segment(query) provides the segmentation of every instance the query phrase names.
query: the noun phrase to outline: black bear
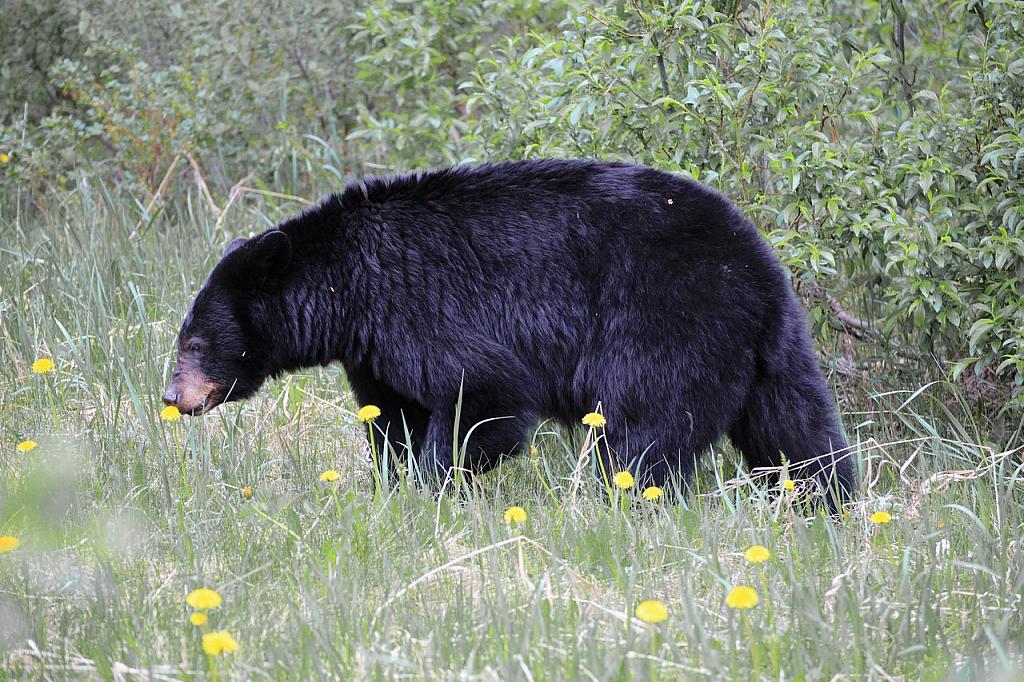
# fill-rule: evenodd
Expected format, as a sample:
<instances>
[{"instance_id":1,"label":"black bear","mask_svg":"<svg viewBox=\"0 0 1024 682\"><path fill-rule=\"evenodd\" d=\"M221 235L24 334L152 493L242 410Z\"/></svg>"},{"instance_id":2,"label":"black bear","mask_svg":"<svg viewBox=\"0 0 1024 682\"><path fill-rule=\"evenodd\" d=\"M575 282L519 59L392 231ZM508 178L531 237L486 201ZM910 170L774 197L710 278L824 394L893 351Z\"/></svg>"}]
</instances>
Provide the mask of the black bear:
<instances>
[{"instance_id":1,"label":"black bear","mask_svg":"<svg viewBox=\"0 0 1024 682\"><path fill-rule=\"evenodd\" d=\"M829 487L833 509L855 487L854 469L796 297L778 260L756 229L727 198L695 182L645 167L620 163L542 160L454 168L390 177L367 177L263 234L233 241L188 310L178 338L178 359L164 401L185 413L201 414L225 401L250 397L267 378L304 367L342 362L359 403L377 405L383 412L375 423L398 455L411 444L421 468L445 477L455 465L453 438L458 403L460 440L474 425L461 463L469 472L482 473L525 444L529 428L543 417L577 425L582 415L602 404L611 467L631 470L641 482L659 484L675 473L685 482L693 474L695 457L726 432L752 467L779 467L784 456L798 475L814 476Z\"/></svg>"}]
</instances>

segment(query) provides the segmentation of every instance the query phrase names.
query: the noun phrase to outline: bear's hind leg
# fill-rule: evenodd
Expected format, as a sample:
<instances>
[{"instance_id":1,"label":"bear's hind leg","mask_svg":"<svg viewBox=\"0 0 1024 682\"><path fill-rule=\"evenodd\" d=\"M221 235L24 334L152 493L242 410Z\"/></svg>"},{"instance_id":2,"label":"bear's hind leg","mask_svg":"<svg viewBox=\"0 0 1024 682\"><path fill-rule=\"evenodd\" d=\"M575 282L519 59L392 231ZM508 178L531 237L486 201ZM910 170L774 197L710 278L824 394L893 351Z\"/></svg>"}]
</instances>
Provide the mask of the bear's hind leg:
<instances>
[{"instance_id":1,"label":"bear's hind leg","mask_svg":"<svg viewBox=\"0 0 1024 682\"><path fill-rule=\"evenodd\" d=\"M783 455L789 464L791 478L813 478L824 488L829 509L834 513L850 498L856 486L856 474L851 452L841 432L832 398L824 382L812 353L807 348L806 353L793 352L790 366L759 374L750 389L750 393L738 419L729 430L730 439L743 454L751 469L781 467Z\"/></svg>"}]
</instances>

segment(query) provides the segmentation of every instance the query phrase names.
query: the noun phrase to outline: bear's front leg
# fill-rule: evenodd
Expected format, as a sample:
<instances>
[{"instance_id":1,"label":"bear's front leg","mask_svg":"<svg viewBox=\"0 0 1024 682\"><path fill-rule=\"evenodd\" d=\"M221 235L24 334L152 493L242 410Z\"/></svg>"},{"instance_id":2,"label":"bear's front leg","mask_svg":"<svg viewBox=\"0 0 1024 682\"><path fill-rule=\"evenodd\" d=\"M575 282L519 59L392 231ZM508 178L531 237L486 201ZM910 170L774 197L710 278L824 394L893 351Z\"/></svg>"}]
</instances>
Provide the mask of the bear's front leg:
<instances>
[{"instance_id":1,"label":"bear's front leg","mask_svg":"<svg viewBox=\"0 0 1024 682\"><path fill-rule=\"evenodd\" d=\"M431 415L420 461L425 473L442 485L457 472L469 477L486 472L496 465L504 455L513 454L524 445L529 427L539 418L539 410L526 388L533 384L527 371L509 351L488 346L484 341L471 346L475 350L474 362L459 365L450 371L448 398L439 402Z\"/></svg>"},{"instance_id":2,"label":"bear's front leg","mask_svg":"<svg viewBox=\"0 0 1024 682\"><path fill-rule=\"evenodd\" d=\"M367 439L372 428L374 438L372 442L377 449L381 479L396 482L398 473L408 460L408 455L420 451L425 440L431 412L422 405L400 394L361 368L348 371L349 380L360 406L375 405L381 410L380 416L367 425Z\"/></svg>"},{"instance_id":3,"label":"bear's front leg","mask_svg":"<svg viewBox=\"0 0 1024 682\"><path fill-rule=\"evenodd\" d=\"M528 407L495 400L490 396L464 394L461 406L436 410L431 416L420 461L426 475L442 487L449 481L455 480L457 475L468 481L475 475L484 473L498 464L502 456L515 453L525 444L528 427L537 420L537 412ZM458 411L458 427L455 419Z\"/></svg>"}]
</instances>

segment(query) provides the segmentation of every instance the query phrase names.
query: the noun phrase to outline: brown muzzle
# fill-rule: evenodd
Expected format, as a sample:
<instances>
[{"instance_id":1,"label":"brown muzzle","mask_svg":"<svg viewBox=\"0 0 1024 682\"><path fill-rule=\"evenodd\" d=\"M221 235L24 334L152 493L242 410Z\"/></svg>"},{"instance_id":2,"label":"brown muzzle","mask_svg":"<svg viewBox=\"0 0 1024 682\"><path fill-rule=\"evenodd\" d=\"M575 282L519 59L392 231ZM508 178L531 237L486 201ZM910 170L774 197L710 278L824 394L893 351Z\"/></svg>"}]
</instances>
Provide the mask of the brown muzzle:
<instances>
[{"instance_id":1,"label":"brown muzzle","mask_svg":"<svg viewBox=\"0 0 1024 682\"><path fill-rule=\"evenodd\" d=\"M196 369L183 371L175 371L172 381L162 398L165 404L176 407L181 413L195 415L202 414L218 404L220 400L220 387Z\"/></svg>"}]
</instances>

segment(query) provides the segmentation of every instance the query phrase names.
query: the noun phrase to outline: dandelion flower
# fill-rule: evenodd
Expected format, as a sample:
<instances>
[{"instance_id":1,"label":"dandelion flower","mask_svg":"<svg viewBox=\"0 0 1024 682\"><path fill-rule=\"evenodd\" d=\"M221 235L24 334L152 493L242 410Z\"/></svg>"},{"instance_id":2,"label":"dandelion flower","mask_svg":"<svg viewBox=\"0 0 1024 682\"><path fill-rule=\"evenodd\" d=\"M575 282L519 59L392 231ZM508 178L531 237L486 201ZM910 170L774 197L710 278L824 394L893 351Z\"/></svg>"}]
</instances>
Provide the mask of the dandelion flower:
<instances>
[{"instance_id":1,"label":"dandelion flower","mask_svg":"<svg viewBox=\"0 0 1024 682\"><path fill-rule=\"evenodd\" d=\"M8 164L10 160L10 157L8 153L0 153L0 164Z\"/></svg>"},{"instance_id":2,"label":"dandelion flower","mask_svg":"<svg viewBox=\"0 0 1024 682\"><path fill-rule=\"evenodd\" d=\"M877 525L882 525L888 523L892 520L891 514L885 511L876 511L870 515L869 520L873 523Z\"/></svg>"},{"instance_id":3,"label":"dandelion flower","mask_svg":"<svg viewBox=\"0 0 1024 682\"><path fill-rule=\"evenodd\" d=\"M532 444L531 444L529 449L529 453L531 458L537 458L539 455L539 451L536 445Z\"/></svg>"},{"instance_id":4,"label":"dandelion flower","mask_svg":"<svg viewBox=\"0 0 1024 682\"><path fill-rule=\"evenodd\" d=\"M796 485L794 481L790 479L786 479L782 481L782 486L785 490L790 491L794 490Z\"/></svg>"},{"instance_id":5,"label":"dandelion flower","mask_svg":"<svg viewBox=\"0 0 1024 682\"><path fill-rule=\"evenodd\" d=\"M656 486L648 486L642 493L642 499L649 501L655 501L663 495L663 492L661 488Z\"/></svg>"},{"instance_id":6,"label":"dandelion flower","mask_svg":"<svg viewBox=\"0 0 1024 682\"><path fill-rule=\"evenodd\" d=\"M33 440L24 440L26 441L19 442L16 446L16 450L21 453L25 453L29 452L34 449L38 446L37 442Z\"/></svg>"},{"instance_id":7,"label":"dandelion flower","mask_svg":"<svg viewBox=\"0 0 1024 682\"><path fill-rule=\"evenodd\" d=\"M604 427L606 424L606 419L601 414L594 412L589 412L581 420L584 425L596 428Z\"/></svg>"},{"instance_id":8,"label":"dandelion flower","mask_svg":"<svg viewBox=\"0 0 1024 682\"><path fill-rule=\"evenodd\" d=\"M372 422L381 415L381 409L375 405L369 404L362 407L357 413L357 418L364 423Z\"/></svg>"},{"instance_id":9,"label":"dandelion flower","mask_svg":"<svg viewBox=\"0 0 1024 682\"><path fill-rule=\"evenodd\" d=\"M177 422L181 417L181 413L176 406L170 405L161 410L160 415L159 414L161 420L169 422Z\"/></svg>"},{"instance_id":10,"label":"dandelion flower","mask_svg":"<svg viewBox=\"0 0 1024 682\"><path fill-rule=\"evenodd\" d=\"M665 621L669 616L667 608L661 601L655 600L647 600L638 604L635 610L635 616L645 623L651 624L658 623Z\"/></svg>"},{"instance_id":11,"label":"dandelion flower","mask_svg":"<svg viewBox=\"0 0 1024 682\"><path fill-rule=\"evenodd\" d=\"M632 487L635 482L634 478L629 471L620 471L613 476L613 483L619 488L624 490Z\"/></svg>"},{"instance_id":12,"label":"dandelion flower","mask_svg":"<svg viewBox=\"0 0 1024 682\"><path fill-rule=\"evenodd\" d=\"M747 549L744 554L744 557L747 562L754 564L759 564L771 558L771 552L765 547L758 544Z\"/></svg>"},{"instance_id":13,"label":"dandelion flower","mask_svg":"<svg viewBox=\"0 0 1024 682\"><path fill-rule=\"evenodd\" d=\"M15 536L0 536L0 553L6 553L14 550L19 546L20 542Z\"/></svg>"},{"instance_id":14,"label":"dandelion flower","mask_svg":"<svg viewBox=\"0 0 1024 682\"><path fill-rule=\"evenodd\" d=\"M201 626L207 623L207 616L205 612L199 612L194 612L190 614L190 621L193 625L197 626Z\"/></svg>"},{"instance_id":15,"label":"dandelion flower","mask_svg":"<svg viewBox=\"0 0 1024 682\"><path fill-rule=\"evenodd\" d=\"M336 482L340 477L340 473L336 470L332 469L323 472L319 477L319 480L323 482Z\"/></svg>"},{"instance_id":16,"label":"dandelion flower","mask_svg":"<svg viewBox=\"0 0 1024 682\"><path fill-rule=\"evenodd\" d=\"M521 524L527 520L527 513L523 507L519 506L511 506L504 513L504 519L507 523L515 525Z\"/></svg>"},{"instance_id":17,"label":"dandelion flower","mask_svg":"<svg viewBox=\"0 0 1024 682\"><path fill-rule=\"evenodd\" d=\"M756 590L748 586L736 586L730 590L726 597L726 605L731 608L738 609L749 609L755 607L759 602L759 598Z\"/></svg>"},{"instance_id":18,"label":"dandelion flower","mask_svg":"<svg viewBox=\"0 0 1024 682\"><path fill-rule=\"evenodd\" d=\"M44 374L53 371L55 367L54 362L49 357L43 357L34 361L31 367L32 372L39 374Z\"/></svg>"},{"instance_id":19,"label":"dandelion flower","mask_svg":"<svg viewBox=\"0 0 1024 682\"><path fill-rule=\"evenodd\" d=\"M186 598L187 604L193 608L199 610L205 610L219 607L222 602L221 596L214 590L207 588L200 588L190 592Z\"/></svg>"},{"instance_id":20,"label":"dandelion flower","mask_svg":"<svg viewBox=\"0 0 1024 682\"><path fill-rule=\"evenodd\" d=\"M202 642L203 649L205 653L211 656L218 656L222 654L235 652L239 648L239 644L231 634L224 630L212 632L203 635Z\"/></svg>"},{"instance_id":21,"label":"dandelion flower","mask_svg":"<svg viewBox=\"0 0 1024 682\"><path fill-rule=\"evenodd\" d=\"M253 489L247 485L242 488L240 492L241 496L245 499L249 499L253 497Z\"/></svg>"}]
</instances>

